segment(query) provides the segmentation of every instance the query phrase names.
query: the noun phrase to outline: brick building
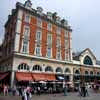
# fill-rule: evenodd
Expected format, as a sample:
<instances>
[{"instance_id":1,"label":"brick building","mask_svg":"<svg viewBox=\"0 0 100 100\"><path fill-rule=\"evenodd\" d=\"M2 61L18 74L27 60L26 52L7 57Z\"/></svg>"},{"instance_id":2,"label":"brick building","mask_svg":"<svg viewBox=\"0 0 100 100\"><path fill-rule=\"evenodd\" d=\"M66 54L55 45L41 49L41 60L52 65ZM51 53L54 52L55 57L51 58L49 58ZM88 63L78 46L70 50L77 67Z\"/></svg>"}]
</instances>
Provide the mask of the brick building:
<instances>
[{"instance_id":1,"label":"brick building","mask_svg":"<svg viewBox=\"0 0 100 100\"><path fill-rule=\"evenodd\" d=\"M3 54L0 60L0 62L1 68L0 66L1 71L9 71L11 72L10 83L12 87L16 82L17 81L33 81L37 82L41 81L52 82L60 81L60 84L64 84L68 82L71 82L79 80L82 78L87 79L85 78L91 74L94 76L96 74L99 78L100 70L100 66L97 62L96 58L93 54L90 49L87 49L77 54L75 52L72 56L72 38L71 33L72 35L72 30L70 26L68 24L67 20L63 19L62 19L58 16L56 12L52 13L51 12L47 12L47 14L43 13L43 9L41 7L37 7L37 9L32 9L32 4L30 0L27 0L24 4L17 2L16 5L16 9L13 9L11 15L8 16L8 19L5 25L5 35L4 40L2 44L2 54ZM93 81L94 78L97 78L91 76L93 79L87 81ZM65 83L63 81L64 79Z\"/></svg>"}]
</instances>

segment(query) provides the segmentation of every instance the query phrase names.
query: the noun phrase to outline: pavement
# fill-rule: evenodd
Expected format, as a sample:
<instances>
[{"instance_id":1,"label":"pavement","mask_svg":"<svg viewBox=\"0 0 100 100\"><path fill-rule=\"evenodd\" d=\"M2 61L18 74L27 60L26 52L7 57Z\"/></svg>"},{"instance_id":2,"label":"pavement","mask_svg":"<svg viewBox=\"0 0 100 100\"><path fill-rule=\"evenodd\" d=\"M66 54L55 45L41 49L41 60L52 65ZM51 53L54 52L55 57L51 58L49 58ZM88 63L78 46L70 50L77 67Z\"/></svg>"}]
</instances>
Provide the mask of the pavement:
<instances>
[{"instance_id":1,"label":"pavement","mask_svg":"<svg viewBox=\"0 0 100 100\"><path fill-rule=\"evenodd\" d=\"M67 96L65 96L61 93L62 94L41 94L40 96L34 95L32 96L32 100L100 100L100 93L96 93L92 92L88 94L90 95L86 97L80 97L78 93L68 93ZM0 100L21 100L21 97L17 96L0 96Z\"/></svg>"}]
</instances>

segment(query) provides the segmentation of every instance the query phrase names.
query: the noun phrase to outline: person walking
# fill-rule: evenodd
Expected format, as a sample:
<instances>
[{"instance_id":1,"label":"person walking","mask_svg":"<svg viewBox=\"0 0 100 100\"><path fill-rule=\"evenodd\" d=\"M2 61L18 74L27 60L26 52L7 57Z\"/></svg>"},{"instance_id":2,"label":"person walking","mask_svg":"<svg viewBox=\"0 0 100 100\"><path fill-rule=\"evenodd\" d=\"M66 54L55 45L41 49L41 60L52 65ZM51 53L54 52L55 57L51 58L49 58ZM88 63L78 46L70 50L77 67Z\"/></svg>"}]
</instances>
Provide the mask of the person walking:
<instances>
[{"instance_id":1,"label":"person walking","mask_svg":"<svg viewBox=\"0 0 100 100\"><path fill-rule=\"evenodd\" d=\"M26 96L27 94L27 100L31 100L32 95L31 94L31 88L29 87L27 87Z\"/></svg>"},{"instance_id":2,"label":"person walking","mask_svg":"<svg viewBox=\"0 0 100 100\"><path fill-rule=\"evenodd\" d=\"M3 96L8 95L8 86L6 85L4 85L4 91L3 89L4 94L5 95Z\"/></svg>"},{"instance_id":3,"label":"person walking","mask_svg":"<svg viewBox=\"0 0 100 100\"><path fill-rule=\"evenodd\" d=\"M27 97L27 89L25 87L22 95L22 100L28 100Z\"/></svg>"},{"instance_id":4,"label":"person walking","mask_svg":"<svg viewBox=\"0 0 100 100\"><path fill-rule=\"evenodd\" d=\"M82 90L80 86L78 88L79 96L82 96Z\"/></svg>"},{"instance_id":5,"label":"person walking","mask_svg":"<svg viewBox=\"0 0 100 100\"><path fill-rule=\"evenodd\" d=\"M41 93L40 87L38 86L37 90L39 97L40 95L40 91Z\"/></svg>"},{"instance_id":6,"label":"person walking","mask_svg":"<svg viewBox=\"0 0 100 100\"><path fill-rule=\"evenodd\" d=\"M88 89L88 85L86 85L86 90L85 88L86 96L89 96Z\"/></svg>"},{"instance_id":7,"label":"person walking","mask_svg":"<svg viewBox=\"0 0 100 100\"><path fill-rule=\"evenodd\" d=\"M64 89L64 96L67 96L67 86L65 86Z\"/></svg>"}]
</instances>

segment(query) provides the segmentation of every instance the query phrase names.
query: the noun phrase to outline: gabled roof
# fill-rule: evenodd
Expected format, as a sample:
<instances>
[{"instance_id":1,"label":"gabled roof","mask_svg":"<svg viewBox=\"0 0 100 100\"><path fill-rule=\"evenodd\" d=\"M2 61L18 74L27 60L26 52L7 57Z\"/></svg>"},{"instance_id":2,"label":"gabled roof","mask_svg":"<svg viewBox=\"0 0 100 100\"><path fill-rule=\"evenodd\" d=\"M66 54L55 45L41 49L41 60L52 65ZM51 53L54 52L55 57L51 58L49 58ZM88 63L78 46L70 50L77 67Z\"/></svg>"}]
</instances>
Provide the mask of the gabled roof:
<instances>
[{"instance_id":1,"label":"gabled roof","mask_svg":"<svg viewBox=\"0 0 100 100\"><path fill-rule=\"evenodd\" d=\"M94 58L96 59L96 58L92 52L89 48L86 48L86 49L80 52L73 53L73 60L78 60L79 62L79 58L84 52L89 51Z\"/></svg>"}]
</instances>

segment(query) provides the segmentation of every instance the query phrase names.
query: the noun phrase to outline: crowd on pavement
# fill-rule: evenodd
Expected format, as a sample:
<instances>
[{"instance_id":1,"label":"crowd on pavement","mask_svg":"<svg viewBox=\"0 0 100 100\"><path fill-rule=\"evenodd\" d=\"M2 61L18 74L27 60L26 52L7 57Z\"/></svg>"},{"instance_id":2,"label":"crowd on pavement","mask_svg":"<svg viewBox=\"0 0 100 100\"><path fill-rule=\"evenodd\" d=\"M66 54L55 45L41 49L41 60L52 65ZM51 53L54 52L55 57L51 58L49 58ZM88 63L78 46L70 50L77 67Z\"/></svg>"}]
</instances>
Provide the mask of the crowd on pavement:
<instances>
[{"instance_id":1,"label":"crowd on pavement","mask_svg":"<svg viewBox=\"0 0 100 100\"><path fill-rule=\"evenodd\" d=\"M31 100L32 96L33 93L31 92L33 92L38 95L41 95L41 91L42 91L41 87L39 86L34 89L31 88L33 87L25 86L27 87L23 86L15 86L12 88L11 89L8 85L4 85L3 88L3 92L4 96L11 94L14 96L21 96L22 100ZM88 87L88 85L84 84L80 84L78 88L78 92L79 96L80 96L84 97L89 96L89 89L92 89L93 91L93 87ZM65 85L63 89L64 96L67 96L68 94L68 87ZM49 90L49 93L53 93L52 89L53 90L51 87L47 90ZM45 86L45 91L47 89ZM0 90L1 92L1 88Z\"/></svg>"}]
</instances>

